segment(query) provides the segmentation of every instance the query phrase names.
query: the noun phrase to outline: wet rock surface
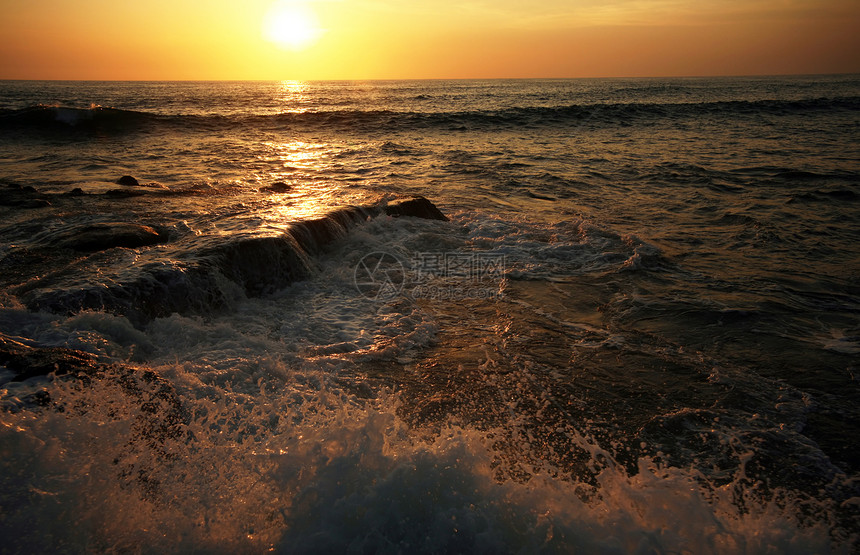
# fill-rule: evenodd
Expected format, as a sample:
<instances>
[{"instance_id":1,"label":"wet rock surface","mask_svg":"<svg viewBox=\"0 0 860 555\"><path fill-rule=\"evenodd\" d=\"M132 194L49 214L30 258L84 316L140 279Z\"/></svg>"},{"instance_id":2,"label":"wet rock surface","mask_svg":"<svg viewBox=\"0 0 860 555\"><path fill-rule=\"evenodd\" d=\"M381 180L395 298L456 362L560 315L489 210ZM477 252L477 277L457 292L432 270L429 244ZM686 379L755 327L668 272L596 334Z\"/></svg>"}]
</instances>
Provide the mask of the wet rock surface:
<instances>
[{"instance_id":1,"label":"wet rock surface","mask_svg":"<svg viewBox=\"0 0 860 555\"><path fill-rule=\"evenodd\" d=\"M123 223L105 223L101 224L93 224L75 228L61 234L55 241L56 246L84 252L95 252L119 247L126 248L137 248L159 244L167 242L167 234L147 225Z\"/></svg>"},{"instance_id":2,"label":"wet rock surface","mask_svg":"<svg viewBox=\"0 0 860 555\"><path fill-rule=\"evenodd\" d=\"M383 210L387 215L395 217L404 216L409 216L427 219L445 221L449 220L432 202L423 197L415 197L408 199L395 201L387 205Z\"/></svg>"}]
</instances>

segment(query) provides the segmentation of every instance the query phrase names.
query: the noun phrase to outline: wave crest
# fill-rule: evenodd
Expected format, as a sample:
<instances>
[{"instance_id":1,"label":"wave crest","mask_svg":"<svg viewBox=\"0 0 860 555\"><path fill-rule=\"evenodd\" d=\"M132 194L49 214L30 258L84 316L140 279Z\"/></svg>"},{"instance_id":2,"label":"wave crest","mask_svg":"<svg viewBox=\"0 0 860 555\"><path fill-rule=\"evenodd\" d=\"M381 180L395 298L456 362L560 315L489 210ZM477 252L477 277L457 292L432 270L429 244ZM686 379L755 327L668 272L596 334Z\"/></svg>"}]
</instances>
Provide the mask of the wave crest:
<instances>
[{"instance_id":1,"label":"wave crest","mask_svg":"<svg viewBox=\"0 0 860 555\"><path fill-rule=\"evenodd\" d=\"M162 114L94 105L84 108L55 105L39 105L17 110L0 110L0 126L24 132L77 131L90 132L125 132L146 131L162 126L186 130L207 131L240 127L258 128L262 130L281 130L288 128L344 130L355 129L366 131L383 128L392 129L436 128L454 130L515 127L521 126L614 125L658 119L686 119L711 114L724 116L745 117L762 115L781 116L811 112L832 111L857 112L860 108L860 96L800 100L729 101L690 103L645 103L577 104L533 107L520 107L497 110L441 111L428 112L414 111L337 109L273 114L209 115L175 114Z\"/></svg>"}]
</instances>

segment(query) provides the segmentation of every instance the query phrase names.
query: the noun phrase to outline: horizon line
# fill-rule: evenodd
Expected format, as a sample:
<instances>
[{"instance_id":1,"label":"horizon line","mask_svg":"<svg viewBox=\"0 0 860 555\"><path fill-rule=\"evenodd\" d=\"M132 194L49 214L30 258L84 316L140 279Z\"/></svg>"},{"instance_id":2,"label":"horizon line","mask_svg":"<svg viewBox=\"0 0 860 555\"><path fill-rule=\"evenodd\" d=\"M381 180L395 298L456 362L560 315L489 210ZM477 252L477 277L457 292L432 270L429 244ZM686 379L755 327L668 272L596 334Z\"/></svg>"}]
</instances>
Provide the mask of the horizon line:
<instances>
[{"instance_id":1,"label":"horizon line","mask_svg":"<svg viewBox=\"0 0 860 555\"><path fill-rule=\"evenodd\" d=\"M306 79L275 78L265 79L169 79L165 78L149 79L80 79L58 78L13 78L0 77L0 82L16 81L47 82L123 82L134 83L157 82L195 82L199 83L234 82L377 82L410 81L534 81L608 79L682 79L747 78L802 77L823 77L860 75L860 72L838 72L834 73L773 73L726 74L652 75L617 75L566 77L434 77L412 78L352 78Z\"/></svg>"}]
</instances>

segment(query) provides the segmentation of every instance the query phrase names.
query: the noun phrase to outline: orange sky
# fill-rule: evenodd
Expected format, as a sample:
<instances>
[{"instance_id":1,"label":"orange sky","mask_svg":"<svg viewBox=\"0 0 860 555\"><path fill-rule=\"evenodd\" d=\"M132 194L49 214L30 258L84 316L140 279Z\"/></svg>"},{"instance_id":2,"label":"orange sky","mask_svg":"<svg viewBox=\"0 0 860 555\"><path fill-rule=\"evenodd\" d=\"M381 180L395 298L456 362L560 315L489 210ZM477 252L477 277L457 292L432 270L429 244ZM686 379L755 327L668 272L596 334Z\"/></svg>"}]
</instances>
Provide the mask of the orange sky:
<instances>
[{"instance_id":1,"label":"orange sky","mask_svg":"<svg viewBox=\"0 0 860 555\"><path fill-rule=\"evenodd\" d=\"M646 0L546 0L531 2L520 0L244 0L155 0L132 2L109 0L0 0L0 79L102 79L106 80L239 79L364 79L647 76L771 74L860 72L860 0L718 0L706 1ZM310 15L312 22L279 22L273 32L270 24L279 8L290 14L297 6ZM274 41L273 33L285 41L305 37L306 43L287 45Z\"/></svg>"}]
</instances>

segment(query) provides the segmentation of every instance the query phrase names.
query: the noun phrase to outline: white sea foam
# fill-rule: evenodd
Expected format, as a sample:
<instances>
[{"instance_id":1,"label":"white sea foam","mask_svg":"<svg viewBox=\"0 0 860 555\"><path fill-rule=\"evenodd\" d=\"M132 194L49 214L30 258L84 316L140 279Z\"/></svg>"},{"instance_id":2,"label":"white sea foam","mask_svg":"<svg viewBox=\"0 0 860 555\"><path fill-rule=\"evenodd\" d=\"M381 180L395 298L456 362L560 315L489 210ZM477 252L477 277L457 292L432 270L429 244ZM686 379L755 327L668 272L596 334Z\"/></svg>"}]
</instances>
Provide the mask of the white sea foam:
<instances>
[{"instance_id":1,"label":"white sea foam","mask_svg":"<svg viewBox=\"0 0 860 555\"><path fill-rule=\"evenodd\" d=\"M496 481L492 472L493 456L482 432L453 425L444 428L432 443L416 440L396 416L397 396L385 395L365 404L326 385L326 377L307 373L286 382L261 382L255 394L240 394L229 387L207 388L181 378L183 367L168 370L191 418L181 438L157 438L154 444L139 434L141 419L154 418L140 411L137 400L108 380L86 388L57 384L50 389L55 402L67 408L65 413L46 411L34 419L26 411L4 416L0 439L5 471L2 481L6 532L18 527L34 530L34 534L14 534L10 548L19 551L42 550L59 545L70 551L94 550L247 552L271 549L280 552L356 551L473 552L598 552L801 553L830 551L830 541L824 524L803 528L794 515L800 501L787 497L776 501L745 499L743 513L738 508L736 494L745 477L721 487L708 487L694 471L663 467L644 457L634 477L610 463L598 475L598 488L541 473L524 483ZM603 452L579 438L581 445L598 457Z\"/></svg>"}]
</instances>

